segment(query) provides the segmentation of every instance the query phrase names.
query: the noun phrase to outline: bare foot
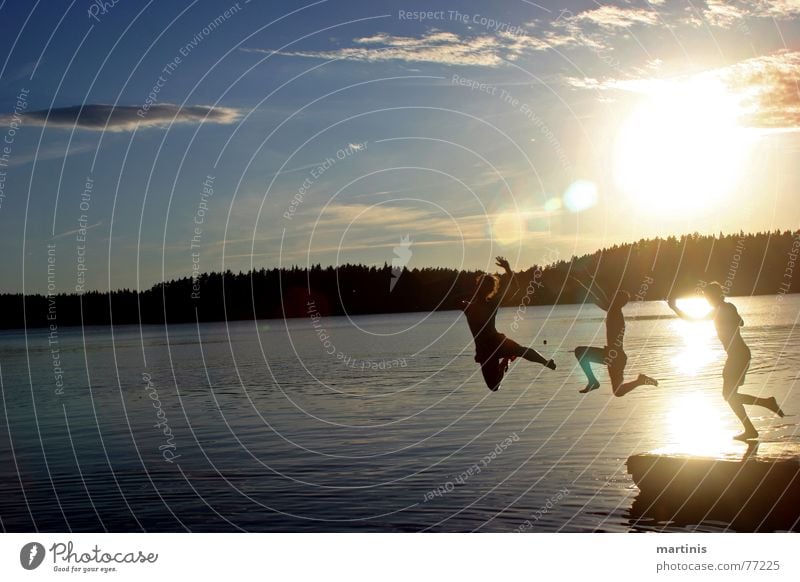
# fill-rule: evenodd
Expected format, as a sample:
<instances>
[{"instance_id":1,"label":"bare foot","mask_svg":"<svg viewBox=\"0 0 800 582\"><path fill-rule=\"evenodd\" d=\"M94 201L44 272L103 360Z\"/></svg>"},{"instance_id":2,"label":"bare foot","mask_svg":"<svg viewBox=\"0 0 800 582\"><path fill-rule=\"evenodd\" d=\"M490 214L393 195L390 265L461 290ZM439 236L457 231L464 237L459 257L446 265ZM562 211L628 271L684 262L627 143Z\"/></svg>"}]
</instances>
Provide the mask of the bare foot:
<instances>
[{"instance_id":1,"label":"bare foot","mask_svg":"<svg viewBox=\"0 0 800 582\"><path fill-rule=\"evenodd\" d=\"M549 359L544 365L551 370L555 370L556 368L556 363L553 361L555 360Z\"/></svg>"},{"instance_id":2,"label":"bare foot","mask_svg":"<svg viewBox=\"0 0 800 582\"><path fill-rule=\"evenodd\" d=\"M642 385L658 386L658 381L648 376L643 374L639 374L638 378L638 382Z\"/></svg>"},{"instance_id":3,"label":"bare foot","mask_svg":"<svg viewBox=\"0 0 800 582\"><path fill-rule=\"evenodd\" d=\"M770 397L768 400L767 408L772 411L780 417L784 417L785 414L778 404L775 397Z\"/></svg>"},{"instance_id":4,"label":"bare foot","mask_svg":"<svg viewBox=\"0 0 800 582\"><path fill-rule=\"evenodd\" d=\"M753 440L758 438L759 434L754 428L752 431L745 431L733 437L735 440L746 441Z\"/></svg>"},{"instance_id":5,"label":"bare foot","mask_svg":"<svg viewBox=\"0 0 800 582\"><path fill-rule=\"evenodd\" d=\"M595 382L591 382L587 384L587 385L584 389L580 390L579 389L579 393L583 393L584 394L597 389L600 387L600 383L596 381Z\"/></svg>"}]
</instances>

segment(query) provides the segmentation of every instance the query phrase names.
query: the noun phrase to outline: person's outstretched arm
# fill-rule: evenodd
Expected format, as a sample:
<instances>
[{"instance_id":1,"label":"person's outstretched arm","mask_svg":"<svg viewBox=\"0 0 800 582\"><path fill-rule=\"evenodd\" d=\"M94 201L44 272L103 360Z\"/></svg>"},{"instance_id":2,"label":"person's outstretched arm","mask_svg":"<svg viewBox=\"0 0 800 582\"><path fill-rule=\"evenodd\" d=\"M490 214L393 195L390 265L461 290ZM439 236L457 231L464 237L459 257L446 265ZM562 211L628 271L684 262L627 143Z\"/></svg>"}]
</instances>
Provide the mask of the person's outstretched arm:
<instances>
[{"instance_id":1,"label":"person's outstretched arm","mask_svg":"<svg viewBox=\"0 0 800 582\"><path fill-rule=\"evenodd\" d=\"M516 279L508 261L503 256L498 256L496 259L496 265L504 269L505 272L508 277L508 281L503 289L499 290L497 296L499 302L504 298L513 284L512 296L516 294L519 288L519 285Z\"/></svg>"},{"instance_id":2,"label":"person's outstretched arm","mask_svg":"<svg viewBox=\"0 0 800 582\"><path fill-rule=\"evenodd\" d=\"M602 290L596 283L593 278L590 286L588 286L581 281L575 277L572 278L581 285L592 297L595 304L604 311L608 311L610 307L610 302ZM595 292L592 288L593 286L597 286L598 290L604 295L602 297Z\"/></svg>"}]
</instances>

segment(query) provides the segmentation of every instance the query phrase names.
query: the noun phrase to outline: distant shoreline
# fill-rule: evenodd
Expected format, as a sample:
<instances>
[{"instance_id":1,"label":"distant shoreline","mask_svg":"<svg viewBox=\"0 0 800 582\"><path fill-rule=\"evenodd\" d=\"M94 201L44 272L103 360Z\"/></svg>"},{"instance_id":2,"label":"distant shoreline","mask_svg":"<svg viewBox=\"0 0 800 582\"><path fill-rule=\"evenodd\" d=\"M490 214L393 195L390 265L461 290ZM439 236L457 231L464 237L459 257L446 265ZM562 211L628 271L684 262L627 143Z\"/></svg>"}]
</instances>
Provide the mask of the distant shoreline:
<instances>
[{"instance_id":1,"label":"distant shoreline","mask_svg":"<svg viewBox=\"0 0 800 582\"><path fill-rule=\"evenodd\" d=\"M136 327L162 327L166 325L179 325L238 323L247 322L256 323L281 322L289 320L300 320L305 318L301 315L298 316L250 319L240 319L170 322L166 323L160 322L138 322L113 323L113 328ZM406 312L385 312L361 313L356 315L338 314L324 316L327 317L365 317L387 315L403 315L426 314L430 311L408 311ZM99 328L108 329L111 324L79 324L58 326L60 330L76 330L92 328ZM27 328L0 328L0 334L28 331L47 332L48 326L32 326ZM678 319L674 314L666 313L663 315L643 316L631 315L625 317L629 321L659 319ZM590 301L583 302L544 304L538 304L531 307L537 308L579 306L593 303ZM746 296L732 296L728 298L735 303L737 299L755 297L769 297L768 293ZM442 313L463 311L457 307L435 310ZM663 299L645 300L645 303L654 303L663 302ZM597 320L602 320L604 316L602 311L598 311ZM515 305L504 305L501 309L514 309ZM793 292L788 295L798 295L799 292Z\"/></svg>"},{"instance_id":2,"label":"distant shoreline","mask_svg":"<svg viewBox=\"0 0 800 582\"><path fill-rule=\"evenodd\" d=\"M0 329L61 328L75 326L179 323L307 318L310 309L322 316L391 314L455 310L473 295L477 271L463 271L444 267L408 268L385 264L381 267L349 264L336 267L261 269L243 273L206 273L158 284L142 292L125 289L111 292L60 293L44 295L0 294ZM634 300L662 300L668 297L697 293L708 281L719 281L731 296L787 295L800 292L800 231L777 232L710 236L696 234L652 239L610 247L590 254L514 272L518 288L501 302L504 307L517 306L521 311L530 306L581 304L586 301L587 291L580 281L593 281L607 291L626 289Z\"/></svg>"}]
</instances>

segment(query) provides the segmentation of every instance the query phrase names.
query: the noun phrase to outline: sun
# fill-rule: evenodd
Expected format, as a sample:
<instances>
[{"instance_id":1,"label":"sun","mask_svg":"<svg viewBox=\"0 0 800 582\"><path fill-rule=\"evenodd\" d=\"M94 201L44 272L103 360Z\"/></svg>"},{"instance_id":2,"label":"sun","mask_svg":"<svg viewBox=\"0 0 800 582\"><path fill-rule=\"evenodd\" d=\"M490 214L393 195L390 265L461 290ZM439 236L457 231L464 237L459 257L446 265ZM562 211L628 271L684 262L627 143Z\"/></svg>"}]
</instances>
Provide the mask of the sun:
<instances>
[{"instance_id":1,"label":"sun","mask_svg":"<svg viewBox=\"0 0 800 582\"><path fill-rule=\"evenodd\" d=\"M740 97L727 91L721 81L713 78L701 78L677 82L659 82L648 87L646 99L627 119L619 129L614 149L613 171L616 185L642 210L664 217L687 216L698 211L712 207L733 193L742 176L742 168L751 149L752 139L750 131L738 125L743 109Z\"/></svg>"}]
</instances>

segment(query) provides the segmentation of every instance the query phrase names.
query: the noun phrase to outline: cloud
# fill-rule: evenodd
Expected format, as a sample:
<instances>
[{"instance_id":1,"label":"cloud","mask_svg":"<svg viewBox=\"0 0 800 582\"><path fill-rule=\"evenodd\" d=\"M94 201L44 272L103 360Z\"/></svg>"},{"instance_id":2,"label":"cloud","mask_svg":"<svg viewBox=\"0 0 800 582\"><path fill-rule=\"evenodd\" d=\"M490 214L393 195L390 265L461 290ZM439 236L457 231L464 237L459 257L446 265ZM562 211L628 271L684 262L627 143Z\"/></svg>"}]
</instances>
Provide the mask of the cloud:
<instances>
[{"instance_id":1,"label":"cloud","mask_svg":"<svg viewBox=\"0 0 800 582\"><path fill-rule=\"evenodd\" d=\"M659 23L658 14L651 10L632 8L626 8L610 5L605 5L598 8L581 12L568 19L579 22L586 22L607 30L616 29L625 29L630 28L636 25L646 25L651 26Z\"/></svg>"},{"instance_id":2,"label":"cloud","mask_svg":"<svg viewBox=\"0 0 800 582\"><path fill-rule=\"evenodd\" d=\"M463 38L453 33L434 31L417 38L397 36L381 33L352 40L355 46L326 51L276 51L254 48L241 48L245 52L272 54L279 54L285 56L321 59L337 59L353 61L374 62L394 61L421 62L461 66L482 66L495 67L501 65L503 61L502 53L503 43L499 37L484 35Z\"/></svg>"},{"instance_id":3,"label":"cloud","mask_svg":"<svg viewBox=\"0 0 800 582\"><path fill-rule=\"evenodd\" d=\"M565 82L574 88L602 92L623 92L656 95L666 90L693 90L704 85L715 84L720 87L726 97L735 102L740 113L739 121L743 126L766 129L800 129L800 51L782 51L774 54L747 59L734 64L694 74L665 79L649 77L622 79L611 78L599 79L588 77L566 77Z\"/></svg>"},{"instance_id":4,"label":"cloud","mask_svg":"<svg viewBox=\"0 0 800 582\"><path fill-rule=\"evenodd\" d=\"M743 106L746 112L744 120L748 125L769 128L800 128L800 87L797 82L800 77L800 52L785 51L772 55L752 58L719 70L715 72L728 86L731 90L741 93Z\"/></svg>"},{"instance_id":5,"label":"cloud","mask_svg":"<svg viewBox=\"0 0 800 582\"><path fill-rule=\"evenodd\" d=\"M436 232L441 230L452 234L453 222L441 216L431 214L429 210L424 210L399 206L356 204L334 204L327 208L324 215L319 221L320 226L332 227L335 232L341 232L341 227L375 228L395 230L411 230L415 232Z\"/></svg>"},{"instance_id":6,"label":"cloud","mask_svg":"<svg viewBox=\"0 0 800 582\"><path fill-rule=\"evenodd\" d=\"M714 27L727 28L736 26L743 20L747 18L771 18L782 20L793 18L800 14L800 0L706 0L702 13L705 20Z\"/></svg>"},{"instance_id":7,"label":"cloud","mask_svg":"<svg viewBox=\"0 0 800 582\"><path fill-rule=\"evenodd\" d=\"M66 231L52 237L52 239L58 239L76 234L80 232L84 232L93 229L102 225L104 222L100 221L87 227L82 229L77 229Z\"/></svg>"},{"instance_id":8,"label":"cloud","mask_svg":"<svg viewBox=\"0 0 800 582\"><path fill-rule=\"evenodd\" d=\"M450 31L432 30L418 37L398 36L383 32L352 39L352 46L320 51L280 51L250 47L239 48L243 52L306 58L371 62L398 61L416 63L431 63L456 66L498 67L517 60L526 53L562 47L583 47L595 50L606 47L613 32L626 32L636 26L652 26L660 24L658 13L653 10L607 5L576 13L562 9L551 22L536 21L525 25L528 29L536 30L536 34L525 34L521 28L474 35L460 35Z\"/></svg>"},{"instance_id":9,"label":"cloud","mask_svg":"<svg viewBox=\"0 0 800 582\"><path fill-rule=\"evenodd\" d=\"M27 124L68 129L75 127L82 130L121 132L134 130L137 126L141 128L154 127L166 127L172 124L193 124L206 123L229 124L237 121L241 113L237 109L225 107L195 106L180 107L172 104L157 104L144 111L135 106L116 106L101 104L89 104L82 106L75 106L32 111L21 114L21 125ZM20 121L12 114L0 115L0 125L10 124L14 120Z\"/></svg>"},{"instance_id":10,"label":"cloud","mask_svg":"<svg viewBox=\"0 0 800 582\"><path fill-rule=\"evenodd\" d=\"M73 144L67 152L67 144L44 147L29 153L19 154L15 153L10 159L5 167L21 167L34 162L42 162L55 159L63 159L70 156L84 153L95 150L98 144L83 144L77 145Z\"/></svg>"},{"instance_id":11,"label":"cloud","mask_svg":"<svg viewBox=\"0 0 800 582\"><path fill-rule=\"evenodd\" d=\"M455 66L471 66L498 67L517 60L525 54L565 46L597 48L603 45L596 39L581 32L578 20L582 13L577 16L570 16L571 23L554 21L547 30L542 30L538 36L517 31L502 30L496 33L471 36L461 36L452 32L432 31L418 37L397 36L381 33L353 39L353 46L324 51L276 51L258 48L240 48L242 52L306 58L368 62L372 63L391 61L440 64ZM624 22L626 11L621 9L615 18L618 22ZM609 12L605 17L606 26L611 26L612 17ZM632 25L637 17L629 16ZM644 18L638 17L640 22L646 22ZM608 30L604 29L607 37Z\"/></svg>"},{"instance_id":12,"label":"cloud","mask_svg":"<svg viewBox=\"0 0 800 582\"><path fill-rule=\"evenodd\" d=\"M605 5L575 13L566 9L561 10L556 18L549 23L549 30L542 35L550 46L583 47L594 51L610 49L618 35L626 35L633 27L648 27L663 24L657 11L641 8L628 8L611 5Z\"/></svg>"},{"instance_id":13,"label":"cloud","mask_svg":"<svg viewBox=\"0 0 800 582\"><path fill-rule=\"evenodd\" d=\"M706 7L702 13L705 20L713 26L725 28L732 26L747 15L747 11L727 0L707 0Z\"/></svg>"}]
</instances>

